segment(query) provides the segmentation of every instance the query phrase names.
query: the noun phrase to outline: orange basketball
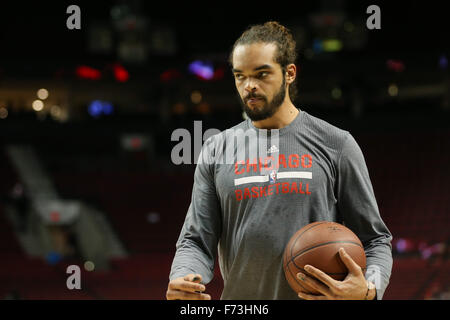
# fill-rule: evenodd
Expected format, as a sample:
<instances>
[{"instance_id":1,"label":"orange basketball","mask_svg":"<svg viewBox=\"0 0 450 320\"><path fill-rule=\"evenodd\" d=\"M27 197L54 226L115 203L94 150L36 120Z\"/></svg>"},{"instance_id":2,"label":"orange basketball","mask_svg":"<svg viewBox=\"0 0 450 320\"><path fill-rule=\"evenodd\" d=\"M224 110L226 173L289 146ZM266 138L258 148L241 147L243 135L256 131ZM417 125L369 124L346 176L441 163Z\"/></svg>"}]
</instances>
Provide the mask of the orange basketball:
<instances>
[{"instance_id":1,"label":"orange basketball","mask_svg":"<svg viewBox=\"0 0 450 320\"><path fill-rule=\"evenodd\" d=\"M283 257L283 267L286 279L291 287L295 292L303 292L315 294L321 294L314 289L300 282L297 277L297 273L301 272L307 275L310 275L303 269L305 265L310 265L321 270L334 279L339 280L344 280L348 272L347 268L340 258L338 250L343 247L350 256L365 272L366 266L366 258L363 246L358 237L348 228L343 225L334 222L324 221L309 224L300 229L292 236L285 249Z\"/></svg>"}]
</instances>

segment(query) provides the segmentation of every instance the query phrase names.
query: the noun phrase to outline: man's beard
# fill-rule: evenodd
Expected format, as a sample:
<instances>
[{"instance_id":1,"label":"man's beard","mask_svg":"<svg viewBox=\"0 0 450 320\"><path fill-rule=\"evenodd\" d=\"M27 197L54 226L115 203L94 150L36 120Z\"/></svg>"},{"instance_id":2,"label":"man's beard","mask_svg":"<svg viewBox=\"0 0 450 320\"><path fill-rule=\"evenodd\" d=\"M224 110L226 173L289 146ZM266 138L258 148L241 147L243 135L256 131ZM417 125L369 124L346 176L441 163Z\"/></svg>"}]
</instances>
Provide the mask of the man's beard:
<instances>
[{"instance_id":1,"label":"man's beard","mask_svg":"<svg viewBox=\"0 0 450 320\"><path fill-rule=\"evenodd\" d=\"M268 102L266 97L262 96L252 93L248 94L244 99L241 98L240 100L243 106L243 108L248 117L253 121L259 121L267 119L274 115L284 101L286 93L285 85L285 81L283 78L283 82L279 90L270 102ZM248 106L248 100L252 98L258 98L263 101L263 105L260 107L256 107L253 109Z\"/></svg>"}]
</instances>

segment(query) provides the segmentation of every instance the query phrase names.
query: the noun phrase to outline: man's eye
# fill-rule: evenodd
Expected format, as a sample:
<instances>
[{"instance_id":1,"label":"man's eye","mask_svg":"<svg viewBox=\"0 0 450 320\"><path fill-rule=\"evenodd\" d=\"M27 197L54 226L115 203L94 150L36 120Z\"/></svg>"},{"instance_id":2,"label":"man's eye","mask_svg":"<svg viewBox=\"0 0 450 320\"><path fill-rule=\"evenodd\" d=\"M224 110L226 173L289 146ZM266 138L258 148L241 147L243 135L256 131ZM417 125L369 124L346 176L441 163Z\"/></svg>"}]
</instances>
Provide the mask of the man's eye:
<instances>
[{"instance_id":1,"label":"man's eye","mask_svg":"<svg viewBox=\"0 0 450 320\"><path fill-rule=\"evenodd\" d=\"M241 80L245 77L241 74L235 74L235 78L238 80Z\"/></svg>"},{"instance_id":2,"label":"man's eye","mask_svg":"<svg viewBox=\"0 0 450 320\"><path fill-rule=\"evenodd\" d=\"M268 74L268 72L260 72L258 75L259 78L262 78L267 76Z\"/></svg>"}]
</instances>

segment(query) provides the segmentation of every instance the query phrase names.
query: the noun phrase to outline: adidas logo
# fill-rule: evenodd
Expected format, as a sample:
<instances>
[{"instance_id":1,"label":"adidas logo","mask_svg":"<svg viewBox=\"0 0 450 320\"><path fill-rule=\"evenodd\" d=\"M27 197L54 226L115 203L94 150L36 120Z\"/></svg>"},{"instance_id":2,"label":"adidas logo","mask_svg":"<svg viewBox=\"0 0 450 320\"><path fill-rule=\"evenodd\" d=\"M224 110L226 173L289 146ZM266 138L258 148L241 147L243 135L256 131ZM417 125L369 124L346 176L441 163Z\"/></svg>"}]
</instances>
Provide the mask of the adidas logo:
<instances>
[{"instance_id":1,"label":"adidas logo","mask_svg":"<svg viewBox=\"0 0 450 320\"><path fill-rule=\"evenodd\" d=\"M279 152L279 150L277 146L276 145L272 145L268 150L267 153L272 153Z\"/></svg>"}]
</instances>

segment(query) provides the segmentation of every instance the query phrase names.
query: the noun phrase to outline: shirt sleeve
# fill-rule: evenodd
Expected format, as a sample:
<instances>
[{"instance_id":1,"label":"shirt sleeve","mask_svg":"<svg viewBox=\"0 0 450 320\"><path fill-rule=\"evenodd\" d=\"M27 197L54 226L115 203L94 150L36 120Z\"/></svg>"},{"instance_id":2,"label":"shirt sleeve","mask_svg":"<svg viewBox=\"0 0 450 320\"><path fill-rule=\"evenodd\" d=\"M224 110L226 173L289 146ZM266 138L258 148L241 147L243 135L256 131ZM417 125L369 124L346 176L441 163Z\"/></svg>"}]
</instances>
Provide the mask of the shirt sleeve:
<instances>
[{"instance_id":1,"label":"shirt sleeve","mask_svg":"<svg viewBox=\"0 0 450 320\"><path fill-rule=\"evenodd\" d=\"M205 142L200 154L194 175L194 181L190 205L188 209L184 223L176 245L176 251L169 276L170 280L192 273L201 274L203 283L207 284L211 281L214 275L214 266L217 253L217 248L221 233L221 215L220 206L216 191L214 180L214 168L213 149L212 137Z\"/></svg>"},{"instance_id":2,"label":"shirt sleeve","mask_svg":"<svg viewBox=\"0 0 450 320\"><path fill-rule=\"evenodd\" d=\"M345 225L355 232L360 239L364 247L366 255L366 279L371 281L375 284L377 293L377 299L382 299L389 282L393 262L392 257L392 245L391 247L392 236L382 219L380 215L373 189L364 157L360 148L352 135L348 133L338 160L337 189L337 195L339 211L343 217Z\"/></svg>"}]
</instances>

